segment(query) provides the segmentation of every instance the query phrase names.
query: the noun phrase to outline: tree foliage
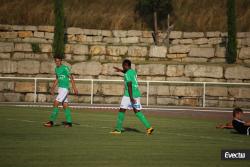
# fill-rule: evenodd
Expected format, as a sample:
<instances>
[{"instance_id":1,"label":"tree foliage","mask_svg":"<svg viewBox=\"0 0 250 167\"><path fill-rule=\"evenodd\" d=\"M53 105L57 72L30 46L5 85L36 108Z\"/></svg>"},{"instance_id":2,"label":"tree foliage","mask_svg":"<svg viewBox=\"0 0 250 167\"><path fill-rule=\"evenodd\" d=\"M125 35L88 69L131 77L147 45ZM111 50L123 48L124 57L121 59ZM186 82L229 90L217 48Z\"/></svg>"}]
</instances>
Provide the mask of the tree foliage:
<instances>
[{"instance_id":1,"label":"tree foliage","mask_svg":"<svg viewBox=\"0 0 250 167\"><path fill-rule=\"evenodd\" d=\"M54 57L63 59L64 57L65 40L64 35L65 22L64 17L64 7L63 0L54 0L54 6L55 24L54 32L53 47L53 55Z\"/></svg>"},{"instance_id":2,"label":"tree foliage","mask_svg":"<svg viewBox=\"0 0 250 167\"><path fill-rule=\"evenodd\" d=\"M227 52L226 59L229 64L235 63L237 55L237 50L236 33L236 23L235 4L235 0L227 0L227 14L228 32L228 37L227 48Z\"/></svg>"},{"instance_id":3,"label":"tree foliage","mask_svg":"<svg viewBox=\"0 0 250 167\"><path fill-rule=\"evenodd\" d=\"M157 14L157 20L158 24L166 24L167 17L173 10L171 0L139 0L137 5L136 6L135 10L146 24L153 29L154 29L154 19L153 15L155 11Z\"/></svg>"}]
</instances>

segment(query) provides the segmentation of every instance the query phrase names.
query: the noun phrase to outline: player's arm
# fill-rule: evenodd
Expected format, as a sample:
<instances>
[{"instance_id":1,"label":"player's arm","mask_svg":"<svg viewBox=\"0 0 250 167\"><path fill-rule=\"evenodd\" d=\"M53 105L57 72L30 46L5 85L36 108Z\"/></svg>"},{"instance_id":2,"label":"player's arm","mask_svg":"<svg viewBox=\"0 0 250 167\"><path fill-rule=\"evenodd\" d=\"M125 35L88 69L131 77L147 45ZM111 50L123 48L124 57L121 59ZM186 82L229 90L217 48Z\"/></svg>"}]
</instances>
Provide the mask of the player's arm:
<instances>
[{"instance_id":1,"label":"player's arm","mask_svg":"<svg viewBox=\"0 0 250 167\"><path fill-rule=\"evenodd\" d=\"M135 101L133 97L132 86L132 82L128 82L127 84L128 88L128 91L131 103L134 104L135 104Z\"/></svg>"},{"instance_id":2,"label":"player's arm","mask_svg":"<svg viewBox=\"0 0 250 167\"><path fill-rule=\"evenodd\" d=\"M216 126L216 128L221 129L233 129L234 128L231 122L229 122L225 124L220 124Z\"/></svg>"},{"instance_id":3,"label":"player's arm","mask_svg":"<svg viewBox=\"0 0 250 167\"><path fill-rule=\"evenodd\" d=\"M115 72L120 72L124 73L124 70L121 69L117 67L112 67L117 71Z\"/></svg>"},{"instance_id":4,"label":"player's arm","mask_svg":"<svg viewBox=\"0 0 250 167\"><path fill-rule=\"evenodd\" d=\"M248 126L250 127L250 121L246 122L245 123L245 124L243 125Z\"/></svg>"},{"instance_id":5,"label":"player's arm","mask_svg":"<svg viewBox=\"0 0 250 167\"><path fill-rule=\"evenodd\" d=\"M73 89L75 94L77 95L78 94L78 90L77 90L74 78L72 74L71 73L70 78L72 86Z\"/></svg>"},{"instance_id":6,"label":"player's arm","mask_svg":"<svg viewBox=\"0 0 250 167\"><path fill-rule=\"evenodd\" d=\"M55 96L54 95L55 87L57 86L58 82L58 77L56 75L56 78L53 83L51 90L51 95Z\"/></svg>"}]
</instances>

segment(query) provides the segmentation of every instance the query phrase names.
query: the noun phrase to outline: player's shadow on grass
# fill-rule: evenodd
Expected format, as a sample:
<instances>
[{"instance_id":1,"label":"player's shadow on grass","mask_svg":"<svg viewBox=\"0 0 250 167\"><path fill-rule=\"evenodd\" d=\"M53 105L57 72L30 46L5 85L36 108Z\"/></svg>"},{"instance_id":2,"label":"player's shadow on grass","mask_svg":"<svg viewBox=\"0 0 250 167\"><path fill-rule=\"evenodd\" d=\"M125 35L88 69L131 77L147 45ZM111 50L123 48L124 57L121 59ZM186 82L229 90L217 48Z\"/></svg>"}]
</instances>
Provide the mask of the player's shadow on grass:
<instances>
[{"instance_id":1,"label":"player's shadow on grass","mask_svg":"<svg viewBox=\"0 0 250 167\"><path fill-rule=\"evenodd\" d=\"M140 133L144 133L139 130L135 128L126 127L125 126L123 131L125 132L129 132Z\"/></svg>"},{"instance_id":2,"label":"player's shadow on grass","mask_svg":"<svg viewBox=\"0 0 250 167\"><path fill-rule=\"evenodd\" d=\"M65 126L66 125L66 121L62 121L60 125L60 123L57 123L53 126ZM80 124L76 122L72 122L72 125L80 125Z\"/></svg>"},{"instance_id":3,"label":"player's shadow on grass","mask_svg":"<svg viewBox=\"0 0 250 167\"><path fill-rule=\"evenodd\" d=\"M236 135L245 135L247 134L243 134L236 131L230 131L231 134Z\"/></svg>"}]
</instances>

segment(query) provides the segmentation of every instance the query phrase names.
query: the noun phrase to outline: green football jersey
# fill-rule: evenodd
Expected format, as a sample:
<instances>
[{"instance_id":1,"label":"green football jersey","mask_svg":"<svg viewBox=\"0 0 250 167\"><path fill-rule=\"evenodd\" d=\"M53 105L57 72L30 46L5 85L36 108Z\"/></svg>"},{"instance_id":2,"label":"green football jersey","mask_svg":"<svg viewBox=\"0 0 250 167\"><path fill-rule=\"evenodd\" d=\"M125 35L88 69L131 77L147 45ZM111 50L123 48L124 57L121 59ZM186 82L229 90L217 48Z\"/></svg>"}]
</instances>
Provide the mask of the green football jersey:
<instances>
[{"instance_id":1,"label":"green football jersey","mask_svg":"<svg viewBox=\"0 0 250 167\"><path fill-rule=\"evenodd\" d=\"M131 69L129 69L124 75L124 81L125 87L124 96L130 97L129 96L128 87L127 83L132 82L132 97L135 98L141 97L141 94L138 87L137 76L137 74L135 70Z\"/></svg>"},{"instance_id":2,"label":"green football jersey","mask_svg":"<svg viewBox=\"0 0 250 167\"><path fill-rule=\"evenodd\" d=\"M65 65L61 65L60 67L56 67L55 70L56 75L58 80L58 87L65 88L67 88L68 89L70 85L69 83L70 69L69 67Z\"/></svg>"}]
</instances>

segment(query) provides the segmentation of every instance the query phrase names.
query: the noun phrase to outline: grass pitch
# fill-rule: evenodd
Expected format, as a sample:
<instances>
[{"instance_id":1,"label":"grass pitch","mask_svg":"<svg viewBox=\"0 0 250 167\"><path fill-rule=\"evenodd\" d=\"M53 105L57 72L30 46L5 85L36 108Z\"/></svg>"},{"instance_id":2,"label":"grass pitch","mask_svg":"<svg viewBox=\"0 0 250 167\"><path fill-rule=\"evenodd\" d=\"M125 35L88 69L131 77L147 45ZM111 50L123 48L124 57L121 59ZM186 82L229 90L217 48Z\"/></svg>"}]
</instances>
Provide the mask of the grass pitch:
<instances>
[{"instance_id":1,"label":"grass pitch","mask_svg":"<svg viewBox=\"0 0 250 167\"><path fill-rule=\"evenodd\" d=\"M233 166L237 165L244 166L249 166L250 161L224 161L220 160L220 155L221 149L230 149L234 148L239 149L250 149L250 137L231 133L231 130L219 130L215 129L215 125L221 121L206 119L197 119L189 117L169 117L161 115L146 113L149 120L155 127L155 133L151 136L146 136L144 128L136 118L133 113L127 112L124 125L129 130L120 135L113 135L109 134L115 125L117 113L113 112L95 112L98 110L74 109L72 112L73 120L79 125L73 125L73 128L65 128L59 124L64 120L64 114L60 111L58 121L58 126L51 128L46 128L42 126L43 122L48 120L52 108L34 108L14 107L0 106L0 113L1 122L0 135L0 166L7 167L53 167L81 167L85 166L89 167L93 166L110 167L123 167L132 166L137 167L141 166L146 167L161 167L172 166L176 167L189 166L209 166L213 167L218 166Z\"/></svg>"}]
</instances>

